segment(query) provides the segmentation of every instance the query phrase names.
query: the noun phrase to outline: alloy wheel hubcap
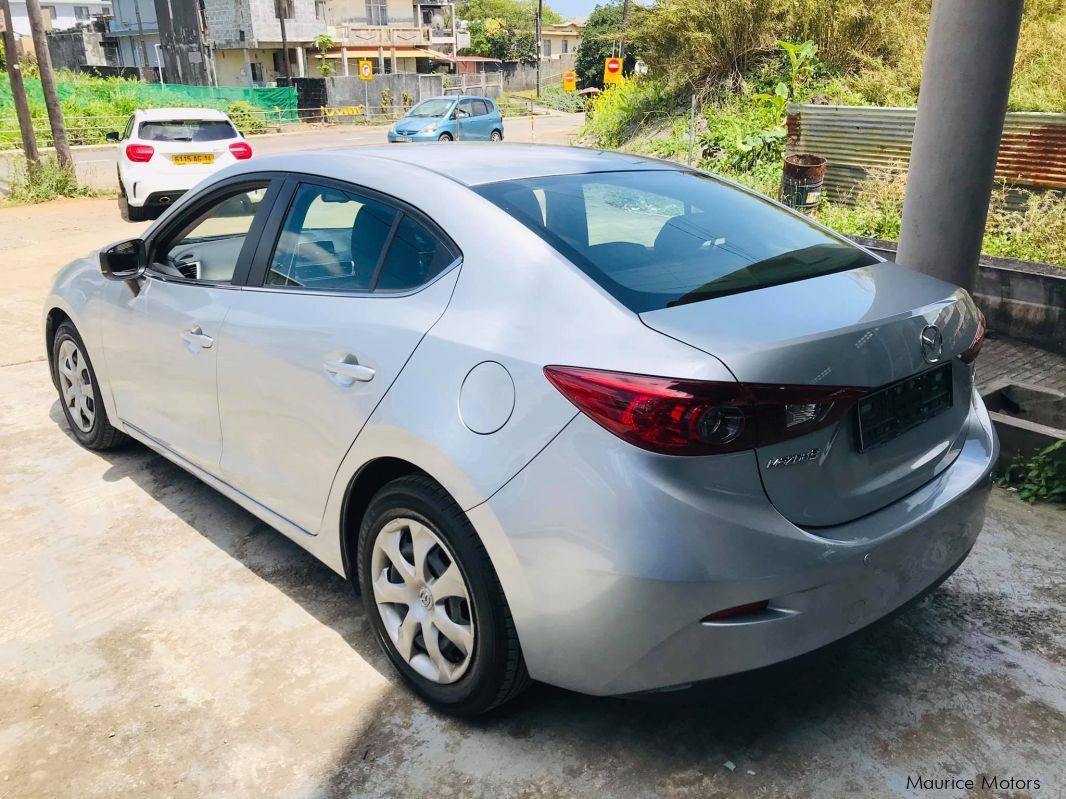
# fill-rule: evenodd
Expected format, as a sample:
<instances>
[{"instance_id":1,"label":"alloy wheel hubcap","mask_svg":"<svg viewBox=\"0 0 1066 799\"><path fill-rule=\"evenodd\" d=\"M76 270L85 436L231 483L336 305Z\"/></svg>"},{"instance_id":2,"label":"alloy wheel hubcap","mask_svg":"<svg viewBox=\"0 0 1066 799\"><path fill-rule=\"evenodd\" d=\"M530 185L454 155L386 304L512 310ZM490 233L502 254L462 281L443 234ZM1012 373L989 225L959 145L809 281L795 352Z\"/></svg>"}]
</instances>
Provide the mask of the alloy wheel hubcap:
<instances>
[{"instance_id":1,"label":"alloy wheel hubcap","mask_svg":"<svg viewBox=\"0 0 1066 799\"><path fill-rule=\"evenodd\" d=\"M400 656L420 675L435 683L448 684L460 679L469 667L474 647L473 607L466 582L453 556L441 539L424 524L408 518L399 518L385 525L375 539L371 560L371 579L376 607L386 631Z\"/></svg>"},{"instance_id":2,"label":"alloy wheel hubcap","mask_svg":"<svg viewBox=\"0 0 1066 799\"><path fill-rule=\"evenodd\" d=\"M95 418L95 397L92 381L84 355L76 344L69 338L61 343L58 355L58 372L62 397L70 418L80 431L87 433L91 431Z\"/></svg>"}]
</instances>

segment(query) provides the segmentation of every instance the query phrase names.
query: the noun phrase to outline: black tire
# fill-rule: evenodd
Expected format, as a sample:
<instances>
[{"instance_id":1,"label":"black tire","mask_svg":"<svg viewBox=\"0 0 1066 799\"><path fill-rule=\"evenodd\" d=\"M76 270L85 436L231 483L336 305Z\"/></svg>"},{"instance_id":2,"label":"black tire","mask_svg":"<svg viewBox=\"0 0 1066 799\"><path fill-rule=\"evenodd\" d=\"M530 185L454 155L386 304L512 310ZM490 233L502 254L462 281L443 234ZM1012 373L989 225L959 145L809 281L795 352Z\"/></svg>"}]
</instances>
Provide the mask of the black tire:
<instances>
[{"instance_id":1,"label":"black tire","mask_svg":"<svg viewBox=\"0 0 1066 799\"><path fill-rule=\"evenodd\" d=\"M444 132L438 138L438 142L452 142L453 138L450 133Z\"/></svg>"},{"instance_id":2,"label":"black tire","mask_svg":"<svg viewBox=\"0 0 1066 799\"><path fill-rule=\"evenodd\" d=\"M503 142L503 132L497 129L492 131L490 135L490 142Z\"/></svg>"},{"instance_id":3,"label":"black tire","mask_svg":"<svg viewBox=\"0 0 1066 799\"><path fill-rule=\"evenodd\" d=\"M514 624L497 575L481 542L462 510L440 485L424 475L411 475L390 482L373 497L361 524L358 543L357 575L364 605L381 645L396 669L411 688L428 703L447 713L460 716L471 716L484 713L514 698L530 684ZM374 541L384 526L396 518L410 518L425 525L450 548L465 580L473 605L474 642L472 659L462 677L450 685L432 682L415 671L397 651L386 630L375 601L370 572Z\"/></svg>"},{"instance_id":4,"label":"black tire","mask_svg":"<svg viewBox=\"0 0 1066 799\"><path fill-rule=\"evenodd\" d=\"M121 216L124 221L131 222L143 222L153 218L151 211L148 207L138 207L130 205L126 194L120 183L120 190L118 202Z\"/></svg>"},{"instance_id":5,"label":"black tire","mask_svg":"<svg viewBox=\"0 0 1066 799\"><path fill-rule=\"evenodd\" d=\"M99 383L84 344L76 328L70 321L66 320L59 325L52 343L52 364L53 380L59 394L60 404L72 434L86 448L100 451L112 449L126 442L128 437L110 424L102 398ZM94 414L92 425L85 431L75 422L64 398L60 373L60 352L64 342L69 340L73 342L85 361L77 365L86 372L91 383Z\"/></svg>"}]
</instances>

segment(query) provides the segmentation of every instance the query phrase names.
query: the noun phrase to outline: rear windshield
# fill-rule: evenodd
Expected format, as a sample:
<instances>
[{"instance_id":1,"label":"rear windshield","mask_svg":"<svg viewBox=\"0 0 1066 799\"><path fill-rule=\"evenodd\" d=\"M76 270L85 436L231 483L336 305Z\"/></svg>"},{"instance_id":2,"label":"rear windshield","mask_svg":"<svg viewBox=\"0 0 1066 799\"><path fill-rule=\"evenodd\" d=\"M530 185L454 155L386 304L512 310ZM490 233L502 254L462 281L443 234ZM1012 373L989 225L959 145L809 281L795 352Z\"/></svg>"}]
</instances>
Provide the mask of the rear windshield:
<instances>
[{"instance_id":1,"label":"rear windshield","mask_svg":"<svg viewBox=\"0 0 1066 799\"><path fill-rule=\"evenodd\" d=\"M238 133L229 121L209 120L182 120L178 121L154 121L141 123L139 130L139 137L144 140L162 142L212 142L237 137Z\"/></svg>"},{"instance_id":2,"label":"rear windshield","mask_svg":"<svg viewBox=\"0 0 1066 799\"><path fill-rule=\"evenodd\" d=\"M475 188L478 192L535 231L627 307L639 313L737 293L872 264L876 259L843 239L837 237L755 195L709 177L681 171L667 170L599 173L544 177L495 183Z\"/></svg>"}]
</instances>

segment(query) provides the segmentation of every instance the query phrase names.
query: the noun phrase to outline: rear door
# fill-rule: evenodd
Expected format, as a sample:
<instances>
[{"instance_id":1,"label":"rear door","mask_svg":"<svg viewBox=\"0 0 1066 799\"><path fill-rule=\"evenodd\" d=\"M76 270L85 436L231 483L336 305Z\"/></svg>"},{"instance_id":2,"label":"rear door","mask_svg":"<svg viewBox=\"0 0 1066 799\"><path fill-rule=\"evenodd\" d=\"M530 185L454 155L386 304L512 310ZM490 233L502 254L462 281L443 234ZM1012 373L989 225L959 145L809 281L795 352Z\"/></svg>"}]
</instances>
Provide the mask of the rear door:
<instances>
[{"instance_id":1,"label":"rear door","mask_svg":"<svg viewBox=\"0 0 1066 799\"><path fill-rule=\"evenodd\" d=\"M488 138L488 134L484 129L484 117L478 113L483 104L473 98L464 98L459 101L456 114L457 120L458 139L469 141L484 140Z\"/></svg>"},{"instance_id":2,"label":"rear door","mask_svg":"<svg viewBox=\"0 0 1066 799\"><path fill-rule=\"evenodd\" d=\"M291 180L284 200L279 201L255 257L251 285L235 296L224 326L225 345L219 359L219 402L224 442L222 469L226 480L247 495L309 533L317 532L336 470L361 429L422 338L447 307L458 271L459 252L442 231L412 208L366 189L324 179Z\"/></svg>"}]
</instances>

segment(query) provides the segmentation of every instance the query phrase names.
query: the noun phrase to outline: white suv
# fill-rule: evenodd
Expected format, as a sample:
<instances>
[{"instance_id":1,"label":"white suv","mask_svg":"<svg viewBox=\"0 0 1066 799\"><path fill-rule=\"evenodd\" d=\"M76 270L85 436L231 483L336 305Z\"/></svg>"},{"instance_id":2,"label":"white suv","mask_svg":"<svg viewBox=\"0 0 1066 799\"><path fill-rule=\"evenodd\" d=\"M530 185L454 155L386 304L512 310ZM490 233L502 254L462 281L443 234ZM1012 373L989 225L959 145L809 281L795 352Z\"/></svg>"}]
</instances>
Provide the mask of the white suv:
<instances>
[{"instance_id":1,"label":"white suv","mask_svg":"<svg viewBox=\"0 0 1066 799\"><path fill-rule=\"evenodd\" d=\"M252 150L227 115L218 110L203 108L161 108L135 111L122 134L109 132L106 139L119 143L118 157L119 205L123 218L129 221L142 221L156 217L169 205L209 174L236 161L251 158Z\"/></svg>"}]
</instances>

